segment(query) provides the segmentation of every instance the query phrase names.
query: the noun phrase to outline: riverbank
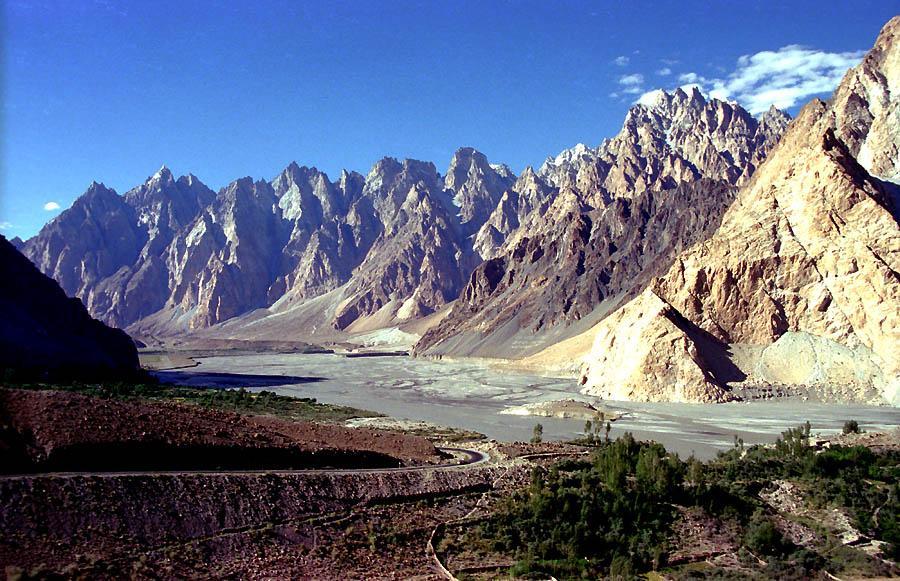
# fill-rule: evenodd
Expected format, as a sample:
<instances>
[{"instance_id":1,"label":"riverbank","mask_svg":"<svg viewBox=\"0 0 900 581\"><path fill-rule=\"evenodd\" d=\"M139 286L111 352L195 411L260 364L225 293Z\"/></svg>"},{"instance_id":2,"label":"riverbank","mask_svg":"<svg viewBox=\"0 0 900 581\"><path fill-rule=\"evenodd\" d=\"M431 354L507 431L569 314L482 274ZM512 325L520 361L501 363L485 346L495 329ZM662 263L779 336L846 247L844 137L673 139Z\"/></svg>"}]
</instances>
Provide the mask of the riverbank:
<instances>
[{"instance_id":1,"label":"riverbank","mask_svg":"<svg viewBox=\"0 0 900 581\"><path fill-rule=\"evenodd\" d=\"M715 405L618 402L602 402L579 393L577 384L570 379L500 371L484 363L396 357L347 358L337 354L289 354L261 353L196 358L202 365L181 372L179 380L189 385L215 384L214 372L231 374L233 383L243 376L273 376L279 385L247 388L253 390L270 390L280 394L314 398L320 402L370 409L392 418L420 421L477 432L500 441L526 441L531 438L535 423L542 423L544 440L568 440L582 436L585 420L501 414L506 409L546 402L571 400L595 406L624 417L612 425L610 437L614 438L629 430L639 439L653 439L685 457L693 453L702 458L713 458L717 452L732 447L735 435L748 443L771 443L785 430L809 419L816 431L825 434L839 432L845 420L856 419L868 431L887 430L900 425L900 410L884 406L825 404L790 400L719 404ZM316 377L316 381L300 383L284 379L291 376Z\"/></svg>"}]
</instances>

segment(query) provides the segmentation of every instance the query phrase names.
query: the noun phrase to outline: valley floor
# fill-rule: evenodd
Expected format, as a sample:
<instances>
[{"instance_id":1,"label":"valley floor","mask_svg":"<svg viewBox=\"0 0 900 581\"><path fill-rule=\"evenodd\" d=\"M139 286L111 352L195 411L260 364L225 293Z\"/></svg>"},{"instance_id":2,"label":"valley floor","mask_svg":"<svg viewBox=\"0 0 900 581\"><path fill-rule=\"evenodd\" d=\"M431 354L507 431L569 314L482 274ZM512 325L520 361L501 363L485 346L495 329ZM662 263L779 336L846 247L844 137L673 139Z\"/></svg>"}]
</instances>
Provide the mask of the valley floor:
<instances>
[{"instance_id":1,"label":"valley floor","mask_svg":"<svg viewBox=\"0 0 900 581\"><path fill-rule=\"evenodd\" d=\"M622 402L603 402L579 393L575 379L542 376L493 367L481 361L443 361L404 357L348 357L340 353L255 353L217 354L207 357L195 351L191 356L200 364L193 368L158 373L160 378L195 385L234 385L243 378L268 377L264 385L247 389L266 390L297 397L312 397L321 402L365 408L393 417L463 428L500 441L528 441L536 423L541 423L546 440L566 440L582 435L585 419L511 415L500 412L531 404L572 399L596 405L620 416L612 425L611 438L628 431L641 439L653 439L685 457L691 454L707 459L732 445L736 435L748 444L773 442L782 431L808 419L819 433L836 433L847 419L857 419L869 430L886 430L900 425L900 409L883 406L817 403L791 398L714 405ZM290 377L314 377L314 381L297 382Z\"/></svg>"}]
</instances>

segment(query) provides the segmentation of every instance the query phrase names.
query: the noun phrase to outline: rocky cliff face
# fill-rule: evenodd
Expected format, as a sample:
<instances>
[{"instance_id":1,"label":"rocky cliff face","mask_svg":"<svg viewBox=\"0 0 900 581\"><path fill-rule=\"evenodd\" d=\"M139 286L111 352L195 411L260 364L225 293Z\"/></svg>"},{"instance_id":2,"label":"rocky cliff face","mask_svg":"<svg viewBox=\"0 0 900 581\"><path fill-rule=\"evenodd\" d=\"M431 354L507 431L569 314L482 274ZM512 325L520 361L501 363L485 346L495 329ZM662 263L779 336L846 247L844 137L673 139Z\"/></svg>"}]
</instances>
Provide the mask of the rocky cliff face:
<instances>
[{"instance_id":1,"label":"rocky cliff face","mask_svg":"<svg viewBox=\"0 0 900 581\"><path fill-rule=\"evenodd\" d=\"M596 318L598 308L606 311L641 289L653 276L663 273L681 251L711 235L719 225L722 216L734 197L735 188L721 182L702 180L685 184L664 194L645 192L632 198L617 198L601 209L587 209L571 193L558 195L547 214L546 229L520 239L509 252L486 261L477 267L449 315L425 334L416 347L416 351L433 355L524 356L560 339Z\"/></svg>"},{"instance_id":2,"label":"rocky cliff face","mask_svg":"<svg viewBox=\"0 0 900 581\"><path fill-rule=\"evenodd\" d=\"M483 154L469 147L460 149L454 154L444 180L444 187L454 194L454 202L459 208L459 216L464 231L469 235L479 230L497 206L502 196L515 182L515 177L508 167L502 165L492 166Z\"/></svg>"},{"instance_id":3,"label":"rocky cliff face","mask_svg":"<svg viewBox=\"0 0 900 581\"><path fill-rule=\"evenodd\" d=\"M4 238L0 236L0 276L5 281L0 290L0 367L43 378L93 378L111 375L125 375L136 372L138 368L137 352L134 343L124 332L113 329L91 318L81 301L76 298L69 298L56 282L42 274Z\"/></svg>"},{"instance_id":4,"label":"rocky cliff face","mask_svg":"<svg viewBox=\"0 0 900 581\"><path fill-rule=\"evenodd\" d=\"M701 372L708 369L701 359L704 351L731 345L758 345L755 356L743 360L743 372L752 380L785 384L852 385L861 393L875 387L887 401L897 402L900 342L900 230L894 196L900 126L898 90L900 86L900 18L894 18L883 30L870 54L842 80L830 105L816 100L806 106L767 160L731 206L714 236L681 255L664 275L654 280L636 301L660 300L665 307L652 315L655 320L672 311L713 338L712 347L695 343L683 349L670 350L665 336L645 332L640 337L657 356L645 367L661 381L683 382L689 390L703 391L709 382ZM606 394L622 381L605 362L615 348L599 336L582 374L587 391ZM632 382L634 399L655 398L650 391ZM673 377L671 370L692 367L692 377ZM635 320L641 309L629 304L626 308Z\"/></svg>"},{"instance_id":5,"label":"rocky cliff face","mask_svg":"<svg viewBox=\"0 0 900 581\"><path fill-rule=\"evenodd\" d=\"M568 327L582 320L597 317L636 292L654 276L662 273L681 251L713 234L739 185L746 181L781 135L790 119L774 107L758 120L737 105L706 99L695 89L689 92L679 89L671 94L659 90L650 102L632 107L619 134L594 150L581 144L546 161L537 174L528 168L503 196L475 238L474 249L488 261L478 267L450 315L425 335L415 349L430 354L501 356L524 356L577 331Z\"/></svg>"},{"instance_id":6,"label":"rocky cliff face","mask_svg":"<svg viewBox=\"0 0 900 581\"><path fill-rule=\"evenodd\" d=\"M200 209L212 201L214 194L194 176L185 176L175 180L170 171L163 167L142 185L121 196L101 184L94 183L73 205L43 228L40 234L25 243L21 249L43 272L57 280L68 294L80 297L93 315L114 325L122 326L156 312L165 305L172 271L166 254L175 235L191 222Z\"/></svg>"}]
</instances>

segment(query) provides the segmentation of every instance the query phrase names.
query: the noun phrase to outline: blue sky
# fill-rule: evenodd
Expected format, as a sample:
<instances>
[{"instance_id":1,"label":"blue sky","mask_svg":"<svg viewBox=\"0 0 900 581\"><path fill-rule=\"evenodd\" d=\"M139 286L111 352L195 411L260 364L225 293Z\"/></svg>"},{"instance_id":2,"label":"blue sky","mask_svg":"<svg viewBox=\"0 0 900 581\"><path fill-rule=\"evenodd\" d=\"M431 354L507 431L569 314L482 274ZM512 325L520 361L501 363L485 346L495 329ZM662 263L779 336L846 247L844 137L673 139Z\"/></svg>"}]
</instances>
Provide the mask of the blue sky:
<instances>
[{"instance_id":1,"label":"blue sky","mask_svg":"<svg viewBox=\"0 0 900 581\"><path fill-rule=\"evenodd\" d=\"M375 1L329 2L227 1L5 0L2 39L2 166L0 170L0 230L4 235L28 237L78 197L94 179L123 193L166 164L178 175L192 172L215 190L242 175L270 179L291 161L316 166L335 178L344 167L364 173L384 155L432 160L443 173L455 148L468 144L517 171L578 142L595 145L618 130L628 106L650 89L698 82L706 92L762 107L776 99L793 112L815 92L829 92L836 80L874 40L881 26L900 9L900 1L812 2L687 2Z\"/></svg>"}]
</instances>

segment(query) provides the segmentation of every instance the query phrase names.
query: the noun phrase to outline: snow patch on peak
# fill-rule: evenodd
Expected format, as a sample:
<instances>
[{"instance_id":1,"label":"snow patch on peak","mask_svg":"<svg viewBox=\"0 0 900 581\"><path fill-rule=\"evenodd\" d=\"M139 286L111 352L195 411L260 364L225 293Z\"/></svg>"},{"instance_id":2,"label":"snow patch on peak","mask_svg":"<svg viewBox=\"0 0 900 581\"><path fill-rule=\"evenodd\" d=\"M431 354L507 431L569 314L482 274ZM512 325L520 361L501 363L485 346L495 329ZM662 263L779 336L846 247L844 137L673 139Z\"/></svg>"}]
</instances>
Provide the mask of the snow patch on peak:
<instances>
[{"instance_id":1,"label":"snow patch on peak","mask_svg":"<svg viewBox=\"0 0 900 581\"><path fill-rule=\"evenodd\" d=\"M643 105L652 108L664 104L669 97L668 93L661 89L656 89L642 94L637 101L637 104Z\"/></svg>"},{"instance_id":2,"label":"snow patch on peak","mask_svg":"<svg viewBox=\"0 0 900 581\"><path fill-rule=\"evenodd\" d=\"M172 178L172 174L168 167L164 163L153 175L150 179L150 181L154 181L167 180Z\"/></svg>"},{"instance_id":3,"label":"snow patch on peak","mask_svg":"<svg viewBox=\"0 0 900 581\"><path fill-rule=\"evenodd\" d=\"M553 160L553 165L560 165L590 153L591 149L583 143L579 143L574 146L559 153Z\"/></svg>"},{"instance_id":4,"label":"snow patch on peak","mask_svg":"<svg viewBox=\"0 0 900 581\"><path fill-rule=\"evenodd\" d=\"M491 169L493 169L496 173L502 177L507 178L515 178L515 176L510 168L505 164L489 164Z\"/></svg>"}]
</instances>

